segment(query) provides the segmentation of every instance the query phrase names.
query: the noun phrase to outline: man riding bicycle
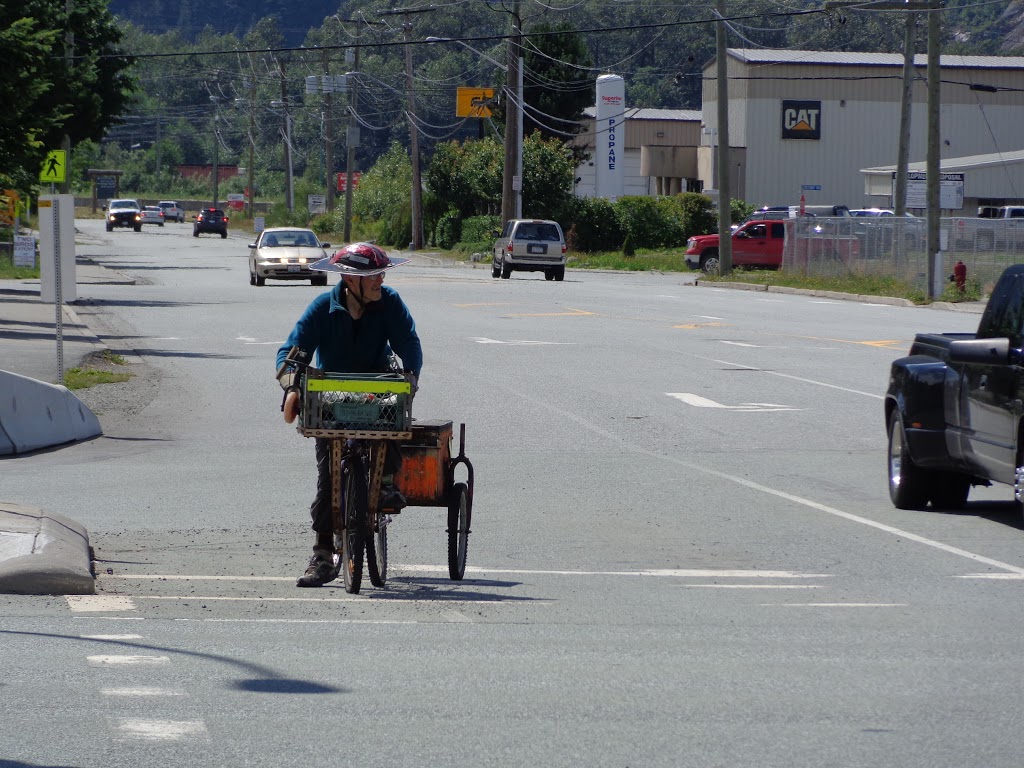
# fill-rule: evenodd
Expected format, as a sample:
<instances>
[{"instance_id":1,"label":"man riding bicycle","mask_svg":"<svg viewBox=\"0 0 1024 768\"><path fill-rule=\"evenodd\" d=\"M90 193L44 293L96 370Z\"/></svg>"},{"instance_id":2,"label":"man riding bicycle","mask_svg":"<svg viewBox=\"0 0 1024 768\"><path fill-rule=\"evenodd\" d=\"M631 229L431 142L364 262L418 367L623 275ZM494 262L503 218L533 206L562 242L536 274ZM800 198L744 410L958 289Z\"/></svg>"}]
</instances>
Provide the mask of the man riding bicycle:
<instances>
[{"instance_id":1,"label":"man riding bicycle","mask_svg":"<svg viewBox=\"0 0 1024 768\"><path fill-rule=\"evenodd\" d=\"M414 393L422 365L422 348L411 313L396 291L383 285L384 271L405 264L411 259L392 259L378 246L367 243L353 243L310 266L313 271L341 273L341 279L331 291L324 292L311 302L277 353L280 385L286 390L295 389L294 373L282 367L291 349L296 346L308 355L316 351L318 369L334 373L373 373L390 371L393 351L401 360L402 371L411 376ZM297 581L298 587L318 587L337 578L338 570L334 563L333 519L331 505L330 440L316 437L317 489L310 511L315 538L312 557L305 572ZM396 446L390 443L385 464L380 504L382 509L399 509L405 506L405 499L394 485L393 476L402 463Z\"/></svg>"}]
</instances>

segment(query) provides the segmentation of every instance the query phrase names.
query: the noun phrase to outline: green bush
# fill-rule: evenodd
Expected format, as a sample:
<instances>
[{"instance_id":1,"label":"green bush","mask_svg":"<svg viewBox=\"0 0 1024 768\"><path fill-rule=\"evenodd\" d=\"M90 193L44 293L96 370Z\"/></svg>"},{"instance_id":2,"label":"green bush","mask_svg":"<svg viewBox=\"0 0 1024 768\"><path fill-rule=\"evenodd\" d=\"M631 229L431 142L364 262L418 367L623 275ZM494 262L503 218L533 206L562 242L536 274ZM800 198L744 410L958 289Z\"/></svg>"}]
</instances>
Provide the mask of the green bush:
<instances>
[{"instance_id":1,"label":"green bush","mask_svg":"<svg viewBox=\"0 0 1024 768\"><path fill-rule=\"evenodd\" d=\"M493 243L494 238L493 231L501 229L501 216L489 215L482 215L467 218L462 221L461 236L461 241L474 243L485 242Z\"/></svg>"},{"instance_id":2,"label":"green bush","mask_svg":"<svg viewBox=\"0 0 1024 768\"><path fill-rule=\"evenodd\" d=\"M462 223L461 215L458 210L452 209L442 215L439 219L434 231L434 243L436 247L446 250L450 250L461 239Z\"/></svg>"},{"instance_id":3,"label":"green bush","mask_svg":"<svg viewBox=\"0 0 1024 768\"><path fill-rule=\"evenodd\" d=\"M646 196L623 196L614 203L615 214L624 232L632 237L633 247L646 248L655 248L663 245L664 233L668 223L664 215L665 211L658 203L658 198Z\"/></svg>"},{"instance_id":4,"label":"green bush","mask_svg":"<svg viewBox=\"0 0 1024 768\"><path fill-rule=\"evenodd\" d=\"M577 249L582 252L617 251L623 242L626 233L617 219L614 204L604 198L588 197L578 197L570 200L566 207L566 213L562 222L563 232L575 226L576 233Z\"/></svg>"}]
</instances>

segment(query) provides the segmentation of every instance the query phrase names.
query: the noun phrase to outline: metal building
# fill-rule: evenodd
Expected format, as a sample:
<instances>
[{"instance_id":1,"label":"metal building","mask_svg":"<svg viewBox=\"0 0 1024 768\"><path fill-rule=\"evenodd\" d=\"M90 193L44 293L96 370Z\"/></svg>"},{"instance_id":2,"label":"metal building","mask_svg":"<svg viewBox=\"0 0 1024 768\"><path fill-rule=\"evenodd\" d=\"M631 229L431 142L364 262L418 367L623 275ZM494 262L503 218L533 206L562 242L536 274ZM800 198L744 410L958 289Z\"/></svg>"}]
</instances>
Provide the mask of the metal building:
<instances>
[{"instance_id":1,"label":"metal building","mask_svg":"<svg viewBox=\"0 0 1024 768\"><path fill-rule=\"evenodd\" d=\"M889 204L882 198L867 195L862 170L896 165L902 92L903 55L812 51L728 49L731 196L757 205L796 204L803 190L807 204L844 204L852 208ZM1005 153L1024 148L1021 121L1024 116L1024 57L942 55L940 59L941 83L940 153L942 160ZM716 63L713 59L705 68L702 103L705 128L696 154L700 180L705 189L715 187L714 146L718 139L717 123ZM915 59L909 162L925 162L927 145L926 116L927 105L926 56L918 55ZM966 189L966 201L1005 196L1001 192ZM950 211L950 214L973 215L973 211Z\"/></svg>"}]
</instances>

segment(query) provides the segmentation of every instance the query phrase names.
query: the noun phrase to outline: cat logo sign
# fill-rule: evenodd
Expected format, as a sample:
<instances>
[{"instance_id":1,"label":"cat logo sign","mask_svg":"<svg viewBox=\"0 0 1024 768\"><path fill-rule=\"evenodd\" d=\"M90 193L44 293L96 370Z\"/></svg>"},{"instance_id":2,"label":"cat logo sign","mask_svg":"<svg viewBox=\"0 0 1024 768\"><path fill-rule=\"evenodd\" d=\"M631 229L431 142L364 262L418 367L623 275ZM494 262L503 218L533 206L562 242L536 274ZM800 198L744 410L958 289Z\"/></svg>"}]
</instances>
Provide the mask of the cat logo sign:
<instances>
[{"instance_id":1,"label":"cat logo sign","mask_svg":"<svg viewBox=\"0 0 1024 768\"><path fill-rule=\"evenodd\" d=\"M53 150L48 152L47 156L42 165L40 172L39 181L46 183L64 183L66 180L66 152L63 150Z\"/></svg>"},{"instance_id":2,"label":"cat logo sign","mask_svg":"<svg viewBox=\"0 0 1024 768\"><path fill-rule=\"evenodd\" d=\"M490 105L493 101L494 92L493 88L479 88L457 87L457 95L456 116L461 117L486 118L492 116Z\"/></svg>"},{"instance_id":3,"label":"cat logo sign","mask_svg":"<svg viewBox=\"0 0 1024 768\"><path fill-rule=\"evenodd\" d=\"M782 105L782 139L812 139L817 140L821 138L821 101L797 101L783 100Z\"/></svg>"}]
</instances>

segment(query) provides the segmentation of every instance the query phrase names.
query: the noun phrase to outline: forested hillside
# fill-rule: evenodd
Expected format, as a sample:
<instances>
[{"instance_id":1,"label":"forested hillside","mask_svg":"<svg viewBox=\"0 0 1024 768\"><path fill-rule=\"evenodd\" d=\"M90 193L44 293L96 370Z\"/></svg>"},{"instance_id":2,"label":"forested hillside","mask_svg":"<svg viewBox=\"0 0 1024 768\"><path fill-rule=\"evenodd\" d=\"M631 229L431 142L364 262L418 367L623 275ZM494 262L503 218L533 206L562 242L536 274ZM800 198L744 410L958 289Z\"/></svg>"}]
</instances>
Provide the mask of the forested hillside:
<instances>
[{"instance_id":1,"label":"forested hillside","mask_svg":"<svg viewBox=\"0 0 1024 768\"><path fill-rule=\"evenodd\" d=\"M205 28L216 34L243 35L263 17L275 16L287 45L300 45L310 28L320 26L325 18L337 13L343 17L360 8L372 19L389 6L379 1L373 4L332 0L310 0L301 4L284 0L178 0L168 3L155 3L150 0L111 0L108 5L112 13L152 33L178 32L185 40L195 40ZM943 14L948 33L947 51L964 44L974 53L1014 54L1024 45L1024 0L1009 0L993 3L986 0L968 0L957 3ZM664 22L669 17L688 15L693 18L711 18L712 3L695 4L686 8L652 2L613 4L597 0L581 3L550 4L549 22L572 17L583 28L595 28L611 20L613 26ZM454 4L422 3L421 7L434 6L440 15L475 17L479 8L505 19L513 3L470 0ZM750 12L766 14L824 7L824 2L795 3L765 2L757 0L732 0L728 6L730 16L741 16ZM875 50L878 44L886 45L888 35L878 39L853 32L830 40L846 50ZM866 14L849 8L844 14L850 22ZM524 9L524 20L536 11ZM779 44L760 40L755 45Z\"/></svg>"}]
</instances>

